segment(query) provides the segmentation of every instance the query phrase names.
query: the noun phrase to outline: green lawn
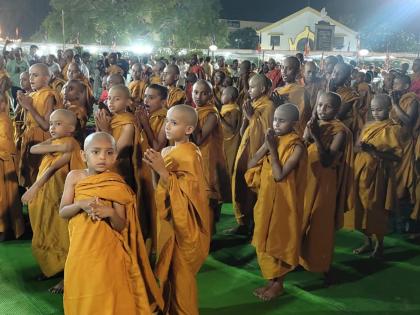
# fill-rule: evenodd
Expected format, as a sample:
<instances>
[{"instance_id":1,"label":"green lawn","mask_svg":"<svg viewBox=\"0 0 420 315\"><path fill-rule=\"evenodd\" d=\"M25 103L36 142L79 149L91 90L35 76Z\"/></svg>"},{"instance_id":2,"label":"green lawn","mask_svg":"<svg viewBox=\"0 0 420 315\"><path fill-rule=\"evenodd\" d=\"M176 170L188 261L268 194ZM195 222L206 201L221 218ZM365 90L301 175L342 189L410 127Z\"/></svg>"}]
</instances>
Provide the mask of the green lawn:
<instances>
[{"instance_id":1,"label":"green lawn","mask_svg":"<svg viewBox=\"0 0 420 315\"><path fill-rule=\"evenodd\" d=\"M385 260L381 262L362 257L355 257L350 250L361 243L361 236L355 232L342 231L337 234L334 272L338 283L329 287L324 287L320 275L298 270L287 276L285 295L271 302L262 302L252 296L252 290L263 283L255 257L253 248L245 243L240 237L234 237L218 234L215 240L215 251L210 255L198 276L200 295L200 314L207 315L288 314L307 315L354 314L385 315L407 314L420 315L420 245L408 243L400 235L392 235L386 238ZM47 289L58 280L39 282L33 280L39 271L35 262L31 255L30 240L4 242L0 244L0 315L43 315L62 314L62 296L48 294ZM226 205L224 209L221 221L218 227L219 231L235 225L230 206Z\"/></svg>"}]
</instances>

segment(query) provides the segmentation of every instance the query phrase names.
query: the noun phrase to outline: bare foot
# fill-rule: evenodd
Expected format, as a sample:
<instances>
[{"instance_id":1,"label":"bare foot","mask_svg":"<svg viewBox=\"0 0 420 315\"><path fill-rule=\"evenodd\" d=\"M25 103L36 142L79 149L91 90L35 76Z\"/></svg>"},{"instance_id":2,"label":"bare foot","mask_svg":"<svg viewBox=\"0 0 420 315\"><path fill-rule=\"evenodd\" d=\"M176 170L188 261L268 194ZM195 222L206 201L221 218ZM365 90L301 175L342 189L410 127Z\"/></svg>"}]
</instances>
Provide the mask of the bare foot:
<instances>
[{"instance_id":1,"label":"bare foot","mask_svg":"<svg viewBox=\"0 0 420 315\"><path fill-rule=\"evenodd\" d=\"M356 254L357 255L369 252L371 252L373 249L371 244L365 243L364 245L360 247L353 250L353 254Z\"/></svg>"},{"instance_id":2,"label":"bare foot","mask_svg":"<svg viewBox=\"0 0 420 315\"><path fill-rule=\"evenodd\" d=\"M268 281L266 285L262 287L260 287L256 289L253 291L253 295L259 298L261 298L262 294L266 292L265 291L269 289L271 286L273 282L274 281Z\"/></svg>"},{"instance_id":3,"label":"bare foot","mask_svg":"<svg viewBox=\"0 0 420 315\"><path fill-rule=\"evenodd\" d=\"M49 293L50 292L54 294L63 294L64 290L64 280L62 279L59 283L49 289Z\"/></svg>"},{"instance_id":4,"label":"bare foot","mask_svg":"<svg viewBox=\"0 0 420 315\"><path fill-rule=\"evenodd\" d=\"M270 287L263 293L262 294L259 298L264 301L269 301L283 294L284 291L283 286L280 282L274 281Z\"/></svg>"}]
</instances>

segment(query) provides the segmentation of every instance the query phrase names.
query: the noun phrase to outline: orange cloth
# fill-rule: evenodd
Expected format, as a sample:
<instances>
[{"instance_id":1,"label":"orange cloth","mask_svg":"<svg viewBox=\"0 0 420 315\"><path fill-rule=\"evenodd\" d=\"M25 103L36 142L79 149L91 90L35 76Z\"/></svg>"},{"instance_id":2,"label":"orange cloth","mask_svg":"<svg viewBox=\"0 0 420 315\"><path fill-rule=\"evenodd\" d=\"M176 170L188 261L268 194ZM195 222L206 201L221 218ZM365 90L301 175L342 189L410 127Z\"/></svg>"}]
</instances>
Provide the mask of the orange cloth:
<instances>
[{"instance_id":1,"label":"orange cloth","mask_svg":"<svg viewBox=\"0 0 420 315\"><path fill-rule=\"evenodd\" d=\"M19 167L19 182L21 186L28 187L32 185L35 181L37 176L39 166L41 162L42 156L38 155L30 155L30 147L51 138L49 132L43 130L29 112L25 110L24 131L22 135L20 164ZM33 106L38 113L44 118L46 114L46 109L45 104L48 98L53 97L55 98L57 103L55 90L49 87L44 87L38 91L29 93L33 100Z\"/></svg>"},{"instance_id":2,"label":"orange cloth","mask_svg":"<svg viewBox=\"0 0 420 315\"><path fill-rule=\"evenodd\" d=\"M9 229L13 231L15 238L20 237L24 232L25 225L22 213L22 207L19 194L18 186L16 149L13 140L13 132L11 120L6 112L2 112L0 115L0 195L0 233L6 233Z\"/></svg>"},{"instance_id":3,"label":"orange cloth","mask_svg":"<svg viewBox=\"0 0 420 315\"><path fill-rule=\"evenodd\" d=\"M307 158L306 149L302 141L295 132L278 137L278 153L280 163L283 167L298 145L306 151L296 168L285 178L279 182L275 182L272 174L271 157L269 153L261 160L257 166L248 170L245 176L248 186L258 191L258 198L254 210L254 219L255 225L252 243L256 249L263 277L267 279L273 279L283 275L298 265L299 260L301 237L301 229L305 191L305 181L301 180L306 176ZM281 266L291 266L286 268ZM267 256L271 256L270 260Z\"/></svg>"},{"instance_id":4,"label":"orange cloth","mask_svg":"<svg viewBox=\"0 0 420 315\"><path fill-rule=\"evenodd\" d=\"M64 310L66 315L99 314L107 315L122 314L127 315L152 314L156 307L156 303L162 310L163 301L149 263L139 223L136 214L136 200L135 195L118 174L111 172L105 172L100 174L87 177L78 182L75 188L74 201L97 197L106 205L110 206L113 201L126 207L126 227L122 232L118 232L111 227L107 220L93 221L83 210L69 220L69 227L70 245L64 273Z\"/></svg>"},{"instance_id":5,"label":"orange cloth","mask_svg":"<svg viewBox=\"0 0 420 315\"><path fill-rule=\"evenodd\" d=\"M349 87L344 86L337 89L336 93L340 95L341 99L341 104L352 103L351 108L346 115L341 121L352 131L355 141L359 137L360 131L363 127L366 121L365 119L368 108L365 108L366 104L362 102L360 102L360 98L358 94L353 89Z\"/></svg>"},{"instance_id":6,"label":"orange cloth","mask_svg":"<svg viewBox=\"0 0 420 315\"><path fill-rule=\"evenodd\" d=\"M224 142L223 132L220 120L220 116L216 107L212 105L206 105L201 107L197 107L198 121L197 130L201 130L208 119L209 115L216 115L217 119L217 124L199 147L202 157L205 177L209 186L210 191L209 198L221 202L229 199L229 178L224 157L223 140Z\"/></svg>"},{"instance_id":7,"label":"orange cloth","mask_svg":"<svg viewBox=\"0 0 420 315\"><path fill-rule=\"evenodd\" d=\"M326 122L322 121L319 122L321 131L321 141L327 149L330 145L335 135L340 132L345 132L345 143L341 154L338 155L336 160L330 167L323 167L320 161L318 149L314 143L310 144L308 148L308 170L307 174L303 226L303 237L300 264L306 269L313 272L327 272L330 266L333 254L335 229L343 227L344 213L352 208L353 196L353 141L351 132L341 121L335 120Z\"/></svg>"},{"instance_id":8,"label":"orange cloth","mask_svg":"<svg viewBox=\"0 0 420 315\"><path fill-rule=\"evenodd\" d=\"M169 87L168 89L167 108L169 108L175 105L182 104L184 104L186 99L186 95L184 91L181 89L177 87Z\"/></svg>"},{"instance_id":9,"label":"orange cloth","mask_svg":"<svg viewBox=\"0 0 420 315\"><path fill-rule=\"evenodd\" d=\"M252 192L248 188L244 178L244 175L247 170L247 163L263 144L265 135L267 129L272 127L272 123L274 112L274 107L272 101L265 95L253 102L254 113L242 137L235 160L234 169L232 179L232 201L236 219L239 224L246 224L247 217L253 206L253 201L248 199L252 197Z\"/></svg>"},{"instance_id":10,"label":"orange cloth","mask_svg":"<svg viewBox=\"0 0 420 315\"><path fill-rule=\"evenodd\" d=\"M66 81L60 78L56 78L50 83L50 87L57 91L55 92L61 93L66 82Z\"/></svg>"},{"instance_id":11,"label":"orange cloth","mask_svg":"<svg viewBox=\"0 0 420 315\"><path fill-rule=\"evenodd\" d=\"M106 70L108 74L108 75L119 74L122 76L124 75L124 70L120 67L117 65L110 65Z\"/></svg>"},{"instance_id":12,"label":"orange cloth","mask_svg":"<svg viewBox=\"0 0 420 315\"><path fill-rule=\"evenodd\" d=\"M52 140L52 145L65 144L71 144L73 149L70 162L59 169L50 178L38 191L36 195L28 204L30 222L33 231L32 244L32 252L45 276L50 277L64 270L64 265L67 257L69 242L67 220L62 219L59 215L59 207L64 189L64 185L67 174L72 170L85 168L80 152L80 146L74 138L70 137L65 137ZM37 179L41 177L48 169L62 157L63 153L54 152L43 156Z\"/></svg>"},{"instance_id":13,"label":"orange cloth","mask_svg":"<svg viewBox=\"0 0 420 315\"><path fill-rule=\"evenodd\" d=\"M237 120L237 125L233 131L223 128L224 144L224 154L226 162L228 172L230 177L233 175L234 165L241 138L240 134L241 120L241 111L239 107L236 103L231 103L223 105L220 112L220 116L231 126Z\"/></svg>"},{"instance_id":14,"label":"orange cloth","mask_svg":"<svg viewBox=\"0 0 420 315\"><path fill-rule=\"evenodd\" d=\"M403 150L402 154L402 158L400 163L396 170L397 186L397 196L400 200L405 197L411 197L412 202L415 203L415 186L416 182L415 175L415 166L414 162L415 158L415 150L416 142L420 133L420 116L417 117L417 121L412 129L405 127L399 119L394 109L392 109L390 118L399 123L402 127L399 134L399 140ZM410 92L403 95L400 100L399 105L403 111L408 112L413 102L417 102L419 107L420 104L415 93ZM420 109L418 114L420 114Z\"/></svg>"},{"instance_id":15,"label":"orange cloth","mask_svg":"<svg viewBox=\"0 0 420 315\"><path fill-rule=\"evenodd\" d=\"M388 225L388 212L396 209L397 204L394 168L394 163L390 161L379 160L366 151L361 151L356 154L354 165L355 171L355 187L354 185L355 197L354 208L350 211L346 213L346 227L359 229L368 233L383 236L386 234ZM401 157L402 151L398 140L399 126L389 119L384 121L376 121L369 124L362 130L360 137L360 142L374 145L377 150L381 152L388 152L393 153L396 157Z\"/></svg>"},{"instance_id":16,"label":"orange cloth","mask_svg":"<svg viewBox=\"0 0 420 315\"><path fill-rule=\"evenodd\" d=\"M190 142L168 148L169 152L164 157L165 164L170 174L166 185L160 180L156 190L156 203L159 217L158 248L158 259L156 272L165 300L165 314L175 315L180 314L198 315L198 296L195 276L204 262L208 254L210 241L210 211L208 203L207 188L200 151L196 145Z\"/></svg>"},{"instance_id":17,"label":"orange cloth","mask_svg":"<svg viewBox=\"0 0 420 315\"><path fill-rule=\"evenodd\" d=\"M288 94L288 102L289 102L297 106L299 110L299 123L296 130L300 136L302 136L308 122L312 115L312 110L310 104L310 99L309 95L303 86L296 83L292 83L276 89L279 95L283 95Z\"/></svg>"},{"instance_id":18,"label":"orange cloth","mask_svg":"<svg viewBox=\"0 0 420 315\"><path fill-rule=\"evenodd\" d=\"M150 83L153 84L157 84L161 85L162 83L161 75L159 75L153 74L150 78Z\"/></svg>"},{"instance_id":19,"label":"orange cloth","mask_svg":"<svg viewBox=\"0 0 420 315\"><path fill-rule=\"evenodd\" d=\"M132 97L134 102L138 103L142 103L144 99L144 97L145 91L147 87L147 83L145 81L139 80L135 80L137 81L132 81L128 86L131 96Z\"/></svg>"},{"instance_id":20,"label":"orange cloth","mask_svg":"<svg viewBox=\"0 0 420 315\"><path fill-rule=\"evenodd\" d=\"M10 109L11 109L13 104L13 100L10 94L10 89L8 89L5 91L0 91L0 93L3 92L4 96L5 95L7 107L6 109L6 113L9 113ZM11 83L11 81L10 77L8 73L5 69L0 69L0 85L4 79Z\"/></svg>"},{"instance_id":21,"label":"orange cloth","mask_svg":"<svg viewBox=\"0 0 420 315\"><path fill-rule=\"evenodd\" d=\"M362 111L359 113L359 117L360 117L363 124L361 127L362 129L368 118L368 114L371 102L373 98L373 92L372 88L368 83L364 82L363 82L357 85L357 93L358 93L360 97L361 107L358 109Z\"/></svg>"},{"instance_id":22,"label":"orange cloth","mask_svg":"<svg viewBox=\"0 0 420 315\"><path fill-rule=\"evenodd\" d=\"M66 64L63 68L61 74L62 72L63 79L66 81L68 81L68 77L67 74L68 68L71 62L67 63Z\"/></svg>"}]
</instances>

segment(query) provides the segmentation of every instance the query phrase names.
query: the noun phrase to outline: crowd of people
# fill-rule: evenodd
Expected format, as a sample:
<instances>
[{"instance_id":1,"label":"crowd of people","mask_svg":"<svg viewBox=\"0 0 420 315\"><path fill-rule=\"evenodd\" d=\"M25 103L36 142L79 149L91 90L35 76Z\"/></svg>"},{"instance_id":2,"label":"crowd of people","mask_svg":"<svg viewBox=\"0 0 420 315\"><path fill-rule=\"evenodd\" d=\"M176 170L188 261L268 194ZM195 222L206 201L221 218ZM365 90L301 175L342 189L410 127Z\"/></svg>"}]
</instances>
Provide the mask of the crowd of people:
<instances>
[{"instance_id":1,"label":"crowd of people","mask_svg":"<svg viewBox=\"0 0 420 315\"><path fill-rule=\"evenodd\" d=\"M90 54L69 49L39 58L34 45L26 57L20 47L8 51L6 42L0 62L0 237L2 241L21 237L26 232L22 204L27 205L32 233L32 251L41 271L39 280L65 275L50 291L54 293L64 293L64 314L198 314L197 274L209 253L223 203L232 203L238 225L223 233L244 235L252 240L265 285L252 293L262 300L268 301L282 294L285 276L300 264L305 270L324 274L326 283L332 283L330 269L333 258L335 231L343 227L360 231L365 241L352 252L380 259L384 252L383 240L389 229L391 215L406 216L410 236L415 237L420 208L420 142L418 138L420 130L420 59L414 60L410 77L408 63L399 69L378 69L374 65L362 66L353 61L346 63L341 56L330 55L319 62L307 61L301 53L278 62L272 58L258 67L249 60L233 60L228 66L222 56L214 60L193 55L188 61L184 58L132 57L126 60L118 53L105 53L93 62Z\"/></svg>"}]
</instances>

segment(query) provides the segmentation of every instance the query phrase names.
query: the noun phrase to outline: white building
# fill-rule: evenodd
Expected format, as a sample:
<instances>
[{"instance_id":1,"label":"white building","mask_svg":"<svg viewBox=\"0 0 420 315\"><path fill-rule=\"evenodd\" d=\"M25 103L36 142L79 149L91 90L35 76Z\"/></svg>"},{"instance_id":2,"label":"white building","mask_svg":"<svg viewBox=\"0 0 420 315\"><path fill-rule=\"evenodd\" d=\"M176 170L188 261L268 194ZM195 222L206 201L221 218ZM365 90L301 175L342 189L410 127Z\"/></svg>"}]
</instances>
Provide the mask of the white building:
<instances>
[{"instance_id":1,"label":"white building","mask_svg":"<svg viewBox=\"0 0 420 315\"><path fill-rule=\"evenodd\" d=\"M358 33L337 21L327 16L325 9L320 12L310 7L307 7L279 21L265 27L258 31L261 39L261 48L264 49L303 51L307 40L309 40L311 50L354 51L358 50ZM330 49L325 47L331 47Z\"/></svg>"},{"instance_id":2,"label":"white building","mask_svg":"<svg viewBox=\"0 0 420 315\"><path fill-rule=\"evenodd\" d=\"M251 28L255 29L256 31L270 25L272 23L268 22L252 21L240 20L224 19L220 19L225 22L228 28L228 31L231 32L241 29L250 27Z\"/></svg>"}]
</instances>

